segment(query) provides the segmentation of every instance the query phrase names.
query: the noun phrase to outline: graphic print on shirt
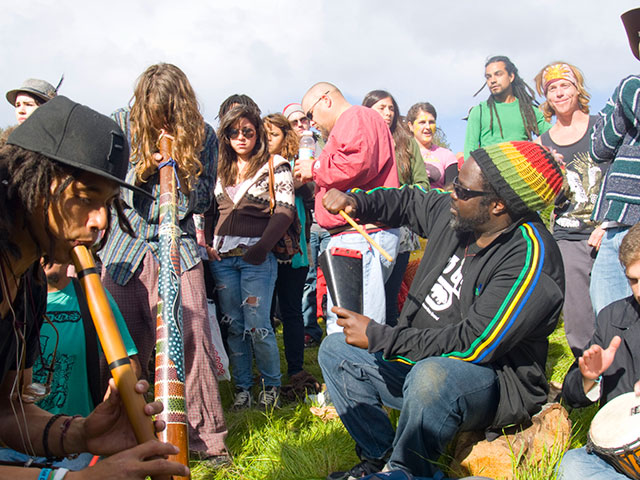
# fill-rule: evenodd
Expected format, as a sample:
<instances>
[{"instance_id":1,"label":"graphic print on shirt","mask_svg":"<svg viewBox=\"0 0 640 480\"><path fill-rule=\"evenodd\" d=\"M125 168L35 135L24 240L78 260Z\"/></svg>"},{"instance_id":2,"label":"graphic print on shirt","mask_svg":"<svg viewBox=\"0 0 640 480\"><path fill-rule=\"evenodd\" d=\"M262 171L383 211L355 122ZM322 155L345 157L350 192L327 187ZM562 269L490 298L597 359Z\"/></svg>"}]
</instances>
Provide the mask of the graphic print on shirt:
<instances>
[{"instance_id":1,"label":"graphic print on shirt","mask_svg":"<svg viewBox=\"0 0 640 480\"><path fill-rule=\"evenodd\" d=\"M59 347L55 360L54 371L51 384L51 393L39 402L38 406L46 411L63 408L67 404L67 400L71 378L75 363L77 360L77 355L70 355L62 352ZM83 322L80 313L75 311L61 311L57 312L48 312L47 315L60 331L62 323L74 323ZM42 352L48 352L43 355L42 360L47 367L51 364L54 346L56 341L55 334L51 336L47 334L41 333L40 339ZM34 365L33 374L34 381L44 384L47 379L47 371L44 370L42 362L39 358Z\"/></svg>"},{"instance_id":2,"label":"graphic print on shirt","mask_svg":"<svg viewBox=\"0 0 640 480\"><path fill-rule=\"evenodd\" d=\"M423 302L422 307L428 312L430 316L436 320L440 319L439 313L446 310L459 301L461 287L463 278L462 269L464 262L464 258L461 260L457 254L453 254L450 258L447 264Z\"/></svg>"}]
</instances>

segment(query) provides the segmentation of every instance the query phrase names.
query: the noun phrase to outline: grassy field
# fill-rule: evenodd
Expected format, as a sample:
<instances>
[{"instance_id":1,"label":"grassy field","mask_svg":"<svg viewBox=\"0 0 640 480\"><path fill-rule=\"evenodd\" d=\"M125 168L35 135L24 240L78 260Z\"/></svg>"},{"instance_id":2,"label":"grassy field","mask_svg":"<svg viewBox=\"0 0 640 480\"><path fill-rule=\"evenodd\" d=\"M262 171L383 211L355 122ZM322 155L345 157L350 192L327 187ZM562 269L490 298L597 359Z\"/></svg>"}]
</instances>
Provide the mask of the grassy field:
<instances>
[{"instance_id":1,"label":"grassy field","mask_svg":"<svg viewBox=\"0 0 640 480\"><path fill-rule=\"evenodd\" d=\"M227 444L234 458L233 465L212 470L203 464L192 463L192 475L193 479L284 480L323 479L332 471L348 469L359 461L354 451L354 443L338 419L325 422L310 412L310 405L303 402L290 403L275 411L265 413L254 409L234 413L230 408L233 397L233 386L228 382L222 382L220 386L229 433ZM550 339L550 348L546 374L550 379L561 382L574 359L565 341L563 327L559 326ZM542 464L520 465L515 476L520 480L548 480L554 478L554 466L561 455L560 451L550 451ZM587 428L596 410L592 408L575 410L569 414L573 424L572 448L585 444ZM304 368L320 380L321 373L316 360L317 348L305 349L305 363ZM391 418L397 420L397 413L391 412ZM278 339L281 346L281 331L277 331ZM286 365L283 357L282 366Z\"/></svg>"}]
</instances>

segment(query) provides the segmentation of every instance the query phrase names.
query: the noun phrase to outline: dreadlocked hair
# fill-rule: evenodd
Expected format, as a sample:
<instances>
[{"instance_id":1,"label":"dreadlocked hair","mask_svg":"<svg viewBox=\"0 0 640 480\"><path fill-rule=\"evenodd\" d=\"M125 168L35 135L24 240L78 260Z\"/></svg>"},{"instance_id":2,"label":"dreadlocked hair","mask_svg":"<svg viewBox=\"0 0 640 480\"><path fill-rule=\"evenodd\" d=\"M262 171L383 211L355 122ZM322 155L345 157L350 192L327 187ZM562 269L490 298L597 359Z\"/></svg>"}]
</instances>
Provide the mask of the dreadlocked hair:
<instances>
[{"instance_id":1,"label":"dreadlocked hair","mask_svg":"<svg viewBox=\"0 0 640 480\"><path fill-rule=\"evenodd\" d=\"M284 137L279 152L272 152L281 156L290 161L298 156L299 143L297 135L293 130L290 123L284 115L277 113L267 114L263 119L265 126L269 125L279 129Z\"/></svg>"},{"instance_id":2,"label":"dreadlocked hair","mask_svg":"<svg viewBox=\"0 0 640 480\"><path fill-rule=\"evenodd\" d=\"M41 217L48 240L48 246L38 244L38 239L34 236L40 257L46 252L54 252L56 240L50 228L48 210L51 203L57 201L64 190L72 184L74 180L87 172L76 168L65 166L41 154L8 143L0 148L0 183L0 200L4 213L0 218L0 247L16 257L20 255L18 246L13 242L12 237L18 227L30 229L27 219ZM118 197L114 204L120 227L129 235L136 236L124 214L121 201ZM53 192L51 186L54 179L61 179L59 184ZM107 239L105 234L96 248L102 248ZM107 232L111 225L111 213L108 209Z\"/></svg>"},{"instance_id":3,"label":"dreadlocked hair","mask_svg":"<svg viewBox=\"0 0 640 480\"><path fill-rule=\"evenodd\" d=\"M185 74L176 65L160 63L149 67L139 78L134 91L130 116L131 134L131 152L130 161L134 164L138 181L144 182L143 173L149 170L155 162L152 155L158 151L157 142L163 129L174 138L171 155L178 165L178 172L190 191L203 171L199 156L203 148L205 137L205 124L198 105L195 94Z\"/></svg>"},{"instance_id":4,"label":"dreadlocked hair","mask_svg":"<svg viewBox=\"0 0 640 480\"><path fill-rule=\"evenodd\" d=\"M393 96L388 92L384 90L373 90L366 94L362 102L362 105L370 108L379 101L387 98L391 99L394 110L394 115L390 126L389 127L393 137L395 148L396 161L398 166L399 179L401 184L405 184L411 182L411 159L412 151L411 136L402 122L400 121L401 117L399 107Z\"/></svg>"},{"instance_id":5,"label":"dreadlocked hair","mask_svg":"<svg viewBox=\"0 0 640 480\"><path fill-rule=\"evenodd\" d=\"M534 133L537 137L540 134L533 106L538 106L534 90L519 76L518 70L508 57L504 56L495 56L488 59L485 64L485 68L492 63L502 62L505 66L506 71L510 75L514 75L514 79L511 84L513 95L519 100L519 107L527 139L531 141ZM501 122L498 114L494 97L490 95L487 101L490 113L490 130L493 130L494 113L495 114L500 132L500 135L504 138ZM475 98L486 86L486 82L474 95Z\"/></svg>"}]
</instances>

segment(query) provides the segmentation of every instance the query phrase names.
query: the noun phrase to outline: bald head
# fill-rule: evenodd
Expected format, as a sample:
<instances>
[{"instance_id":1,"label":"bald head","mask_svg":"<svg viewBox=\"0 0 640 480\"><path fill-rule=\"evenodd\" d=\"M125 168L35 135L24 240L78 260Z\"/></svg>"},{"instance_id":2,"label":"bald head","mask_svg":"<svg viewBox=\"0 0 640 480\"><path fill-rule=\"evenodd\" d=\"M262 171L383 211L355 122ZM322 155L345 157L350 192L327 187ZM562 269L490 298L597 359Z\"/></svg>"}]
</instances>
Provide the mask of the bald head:
<instances>
[{"instance_id":1,"label":"bald head","mask_svg":"<svg viewBox=\"0 0 640 480\"><path fill-rule=\"evenodd\" d=\"M340 115L351 106L346 100L340 90L334 85L328 82L318 82L311 87L304 96L301 102L303 110L311 120L313 126L319 129L325 138L327 138Z\"/></svg>"}]
</instances>

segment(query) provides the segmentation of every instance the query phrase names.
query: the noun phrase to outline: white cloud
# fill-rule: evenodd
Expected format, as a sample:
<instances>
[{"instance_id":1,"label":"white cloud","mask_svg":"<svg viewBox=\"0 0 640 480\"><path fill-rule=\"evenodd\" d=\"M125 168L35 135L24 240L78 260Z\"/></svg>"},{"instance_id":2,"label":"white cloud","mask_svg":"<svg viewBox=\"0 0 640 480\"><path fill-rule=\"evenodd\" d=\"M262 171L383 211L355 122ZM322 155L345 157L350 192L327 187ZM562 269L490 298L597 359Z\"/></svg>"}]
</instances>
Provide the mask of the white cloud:
<instances>
[{"instance_id":1,"label":"white cloud","mask_svg":"<svg viewBox=\"0 0 640 480\"><path fill-rule=\"evenodd\" d=\"M465 125L460 120L474 104L487 96L486 90L475 99L471 96L482 84L483 63L489 55L507 54L519 68L521 75L529 84L542 65L559 58L576 64L584 71L595 109L600 108L621 77L638 70L638 62L631 56L619 15L636 6L633 1L602 2L595 0L543 0L482 2L462 0L448 2L369 0L299 2L294 0L246 1L234 4L212 1L185 1L179 4L165 0L132 2L119 1L103 2L22 0L19 9L5 9L0 20L0 40L3 46L0 62L3 79L1 92L14 88L28 77L43 78L55 84L63 71L66 78L60 92L106 113L129 102L137 76L150 64L165 61L177 64L187 73L197 93L206 119L213 124L220 102L232 93L247 93L255 99L265 113L279 111L288 102L298 100L315 81L326 80L336 83L352 101L359 102L368 90L386 88L395 95L404 113L413 102L429 100L438 108L440 122L456 150L461 149ZM0 107L0 126L14 123L11 106Z\"/></svg>"}]
</instances>

